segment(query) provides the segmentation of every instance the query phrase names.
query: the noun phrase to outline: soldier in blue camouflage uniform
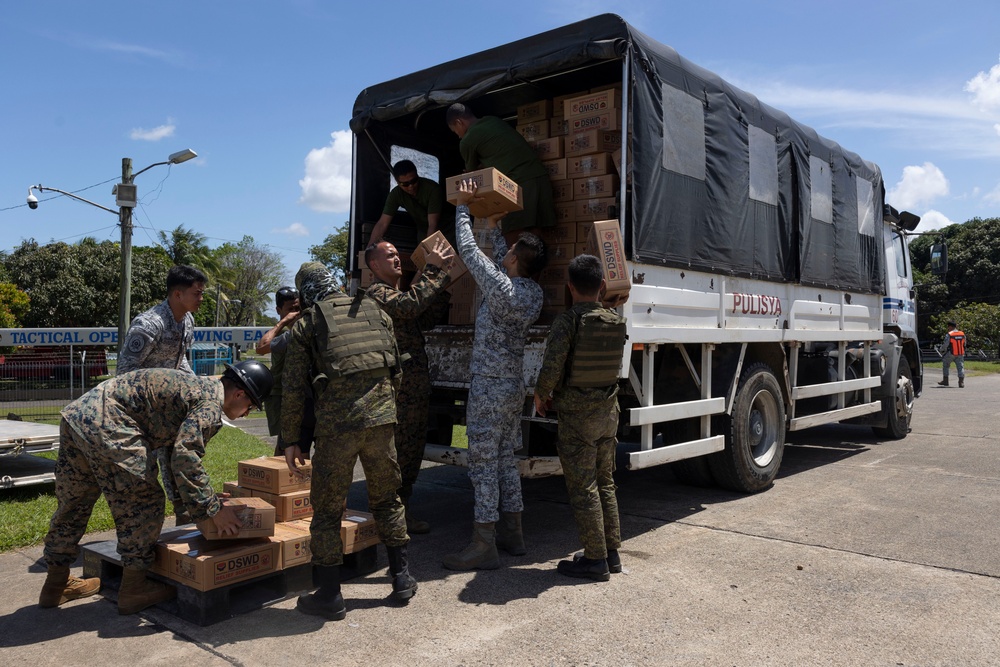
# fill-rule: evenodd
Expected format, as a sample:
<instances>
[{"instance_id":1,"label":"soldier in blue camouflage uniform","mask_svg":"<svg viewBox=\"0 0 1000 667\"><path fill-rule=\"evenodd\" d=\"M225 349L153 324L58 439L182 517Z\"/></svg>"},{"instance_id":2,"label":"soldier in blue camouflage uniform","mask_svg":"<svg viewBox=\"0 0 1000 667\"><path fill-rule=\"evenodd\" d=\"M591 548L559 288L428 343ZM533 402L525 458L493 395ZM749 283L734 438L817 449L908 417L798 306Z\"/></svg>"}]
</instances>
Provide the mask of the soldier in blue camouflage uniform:
<instances>
[{"instance_id":1,"label":"soldier in blue camouflage uniform","mask_svg":"<svg viewBox=\"0 0 1000 667\"><path fill-rule=\"evenodd\" d=\"M468 206L475 194L475 186L470 182L462 183L456 221L456 236L460 255L485 297L476 317L467 410L467 424L469 475L474 488L475 502L473 540L465 549L444 559L444 567L457 570L499 568L498 546L515 555L525 554L521 522L523 507L519 473L512 453L521 447L521 419L525 396L523 361L525 341L529 328L540 315L543 299L542 288L530 277L543 269L546 263L545 246L537 236L524 232L510 250L497 224L502 215L490 218L495 254L493 262L477 247L472 231Z\"/></svg>"},{"instance_id":2,"label":"soldier in blue camouflage uniform","mask_svg":"<svg viewBox=\"0 0 1000 667\"><path fill-rule=\"evenodd\" d=\"M444 269L454 255L447 243L442 241L426 255L426 266L407 292L398 288L403 274L398 252L392 244L385 241L369 247L365 254L365 262L377 279L366 291L392 319L397 343L401 355L410 355L403 363L400 390L396 400L397 420L394 437L397 457L402 479L399 495L406 509L406 523L409 534L424 534L431 530L428 522L417 519L412 514L409 501L421 466L426 440L431 387L423 331L434 327L447 310L449 295L445 290L451 280Z\"/></svg>"},{"instance_id":3,"label":"soldier in blue camouflage uniform","mask_svg":"<svg viewBox=\"0 0 1000 667\"><path fill-rule=\"evenodd\" d=\"M270 371L258 362L248 361L228 367L220 381L170 369L143 369L108 379L63 409L55 489L58 504L43 545L48 574L39 599L40 607L51 607L98 592L100 581L69 578L69 567L75 560L94 505L103 492L114 518L124 575L119 593L119 613L130 614L174 596L174 587L146 579L163 522L164 494L158 482L152 453L169 448L171 467L184 508L197 520L211 518L223 534L235 533L240 523L234 511L220 502L201 463L207 442L222 427L221 415L234 419L245 416L254 405L259 409L271 386Z\"/></svg>"},{"instance_id":4,"label":"soldier in blue camouflage uniform","mask_svg":"<svg viewBox=\"0 0 1000 667\"><path fill-rule=\"evenodd\" d=\"M177 369L189 373L193 372L186 357L193 344L194 314L200 307L208 278L201 271L193 267L182 265L175 265L169 270L166 283L167 299L137 316L130 325L119 353L116 369L117 376L143 368L160 368ZM167 466L170 454L168 448L157 452L159 466L167 498L175 505L178 525L190 522L190 517L176 507L180 504L180 497L172 482L172 477Z\"/></svg>"},{"instance_id":5,"label":"soldier in blue camouflage uniform","mask_svg":"<svg viewBox=\"0 0 1000 667\"><path fill-rule=\"evenodd\" d=\"M581 254L569 264L569 287L573 300L573 307L556 318L547 337L543 363L536 381L534 400L537 413L544 417L550 404L558 411L558 452L575 518L585 551L573 560L560 561L557 571L568 576L607 582L611 572L622 572L618 550L621 544L620 525L614 478L617 427L619 416L617 379L625 341L624 320L615 312L602 306L599 299L605 283L599 258ZM590 335L585 343L582 339L588 334L581 332L583 318L597 316L606 328L603 336Z\"/></svg>"},{"instance_id":6,"label":"soldier in blue camouflage uniform","mask_svg":"<svg viewBox=\"0 0 1000 667\"><path fill-rule=\"evenodd\" d=\"M316 432L313 456L310 498L314 513L310 529L314 579L320 586L314 593L300 596L297 607L301 612L341 621L347 614L340 588L339 567L343 561L343 546L340 534L344 506L356 463L360 457L367 483L370 510L374 516L381 541L387 548L394 600L407 602L417 591L417 582L409 575L406 553L407 535L404 508L397 493L401 480L392 437L396 420L395 395L397 388L391 375L400 371L391 318L362 292L352 299L338 290L328 269L318 262L306 262L295 276L304 312L293 328L283 373L282 426L286 460L293 473L303 458L297 443L306 397L315 393ZM344 369L357 362L369 369L337 375L324 360L323 355L342 340L348 348L335 358ZM324 313L323 308L339 311L332 325ZM382 355L380 368L368 363L374 354Z\"/></svg>"}]
</instances>

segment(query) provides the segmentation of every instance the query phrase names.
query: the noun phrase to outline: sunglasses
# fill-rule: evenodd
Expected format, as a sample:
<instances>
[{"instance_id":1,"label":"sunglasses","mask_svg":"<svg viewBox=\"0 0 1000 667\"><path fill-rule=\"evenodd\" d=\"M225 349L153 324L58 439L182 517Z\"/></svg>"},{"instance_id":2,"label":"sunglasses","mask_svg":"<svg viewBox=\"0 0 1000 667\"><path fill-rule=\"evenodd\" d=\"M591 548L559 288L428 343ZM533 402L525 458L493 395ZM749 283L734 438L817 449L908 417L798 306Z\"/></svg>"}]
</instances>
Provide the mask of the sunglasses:
<instances>
[{"instance_id":1,"label":"sunglasses","mask_svg":"<svg viewBox=\"0 0 1000 667\"><path fill-rule=\"evenodd\" d=\"M297 297L299 293L298 290L291 288L282 288L277 291L276 296L283 298L293 298Z\"/></svg>"},{"instance_id":2,"label":"sunglasses","mask_svg":"<svg viewBox=\"0 0 1000 667\"><path fill-rule=\"evenodd\" d=\"M398 181L398 185L402 187L409 187L417 184L420 177L416 177L408 181Z\"/></svg>"}]
</instances>

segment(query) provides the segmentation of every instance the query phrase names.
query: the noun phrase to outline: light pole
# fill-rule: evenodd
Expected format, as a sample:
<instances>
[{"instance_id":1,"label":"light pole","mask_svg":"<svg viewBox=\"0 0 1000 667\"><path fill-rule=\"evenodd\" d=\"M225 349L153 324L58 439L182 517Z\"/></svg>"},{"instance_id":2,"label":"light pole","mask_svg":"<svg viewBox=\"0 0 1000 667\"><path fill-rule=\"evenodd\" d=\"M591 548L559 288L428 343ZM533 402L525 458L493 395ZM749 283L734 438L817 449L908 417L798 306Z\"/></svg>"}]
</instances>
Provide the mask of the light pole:
<instances>
[{"instance_id":1,"label":"light pole","mask_svg":"<svg viewBox=\"0 0 1000 667\"><path fill-rule=\"evenodd\" d=\"M53 191L118 215L121 228L121 274L118 331L118 352L121 350L129 323L131 288L132 210L138 202L136 186L134 184L135 177L153 167L170 164L178 164L197 157L195 151L186 149L169 155L166 161L154 163L133 174L131 158L122 158L122 183L115 186L113 192L116 196L117 211L65 191L40 185L30 186L27 201L29 208L37 209L39 203L32 191L36 188L39 192Z\"/></svg>"}]
</instances>

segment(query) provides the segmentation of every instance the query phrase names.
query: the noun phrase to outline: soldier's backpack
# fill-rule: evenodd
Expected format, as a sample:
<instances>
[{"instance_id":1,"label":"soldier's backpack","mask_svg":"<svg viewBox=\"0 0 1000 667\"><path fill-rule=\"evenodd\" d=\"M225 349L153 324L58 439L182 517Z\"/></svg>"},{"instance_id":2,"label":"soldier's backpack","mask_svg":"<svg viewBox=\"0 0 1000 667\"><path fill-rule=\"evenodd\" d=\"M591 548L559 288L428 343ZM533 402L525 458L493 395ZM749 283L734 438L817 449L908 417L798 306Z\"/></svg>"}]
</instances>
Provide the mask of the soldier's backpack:
<instances>
[{"instance_id":1,"label":"soldier's backpack","mask_svg":"<svg viewBox=\"0 0 1000 667\"><path fill-rule=\"evenodd\" d=\"M314 342L317 371L331 381L359 372L369 372L375 375L388 375L397 368L399 363L395 341L382 318L382 312L375 301L366 297L363 291L359 291L354 298L342 293L336 293L315 304L314 326L315 330Z\"/></svg>"},{"instance_id":2,"label":"soldier's backpack","mask_svg":"<svg viewBox=\"0 0 1000 667\"><path fill-rule=\"evenodd\" d=\"M576 387L609 387L617 382L623 355L623 347L627 338L626 329L626 320L613 310L601 307L586 311L578 318L576 339L570 355L566 377L566 385Z\"/></svg>"}]
</instances>

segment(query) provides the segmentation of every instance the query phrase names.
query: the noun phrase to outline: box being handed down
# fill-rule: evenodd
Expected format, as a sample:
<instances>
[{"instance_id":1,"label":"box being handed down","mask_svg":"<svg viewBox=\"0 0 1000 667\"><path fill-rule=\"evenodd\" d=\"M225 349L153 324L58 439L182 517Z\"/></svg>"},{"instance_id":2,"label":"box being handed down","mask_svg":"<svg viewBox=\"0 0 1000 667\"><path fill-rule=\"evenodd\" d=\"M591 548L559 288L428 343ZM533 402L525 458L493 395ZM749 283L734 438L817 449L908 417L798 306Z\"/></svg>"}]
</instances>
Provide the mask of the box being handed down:
<instances>
[{"instance_id":1,"label":"box being handed down","mask_svg":"<svg viewBox=\"0 0 1000 667\"><path fill-rule=\"evenodd\" d=\"M291 491L308 489L310 485L311 471L311 463L297 466L301 476L294 475L288 468L286 461L283 457L260 457L260 458L242 461L238 462L238 483L241 487L268 493L279 494Z\"/></svg>"},{"instance_id":2,"label":"box being handed down","mask_svg":"<svg viewBox=\"0 0 1000 667\"><path fill-rule=\"evenodd\" d=\"M472 180L477 187L476 197L481 198L469 204L470 214L475 217L488 217L495 214L522 210L520 189L517 183L494 168L488 168L453 176L447 180L446 197L449 202L457 205L460 186L463 181Z\"/></svg>"},{"instance_id":3,"label":"box being handed down","mask_svg":"<svg viewBox=\"0 0 1000 667\"><path fill-rule=\"evenodd\" d=\"M209 540L240 539L262 537L268 537L274 534L275 514L275 508L264 499L255 497L242 497L238 498L230 498L222 500L223 505L233 507L242 526L236 535L226 535L220 534L212 518L205 519L197 522L197 527L204 537Z\"/></svg>"},{"instance_id":4,"label":"box being handed down","mask_svg":"<svg viewBox=\"0 0 1000 667\"><path fill-rule=\"evenodd\" d=\"M613 307L622 303L627 300L630 289L629 269L626 262L624 245L618 220L594 221L588 245L588 252L598 257L601 261L606 287L604 303Z\"/></svg>"},{"instance_id":5,"label":"box being handed down","mask_svg":"<svg viewBox=\"0 0 1000 667\"><path fill-rule=\"evenodd\" d=\"M417 267L421 269L426 265L426 254L433 249L434 245L439 241L443 241L447 248L451 250L452 258L450 265L445 268L453 283L460 277L467 272L467 268L462 261L457 252L450 244L440 231L436 232L423 240L412 254L412 260Z\"/></svg>"}]
</instances>

